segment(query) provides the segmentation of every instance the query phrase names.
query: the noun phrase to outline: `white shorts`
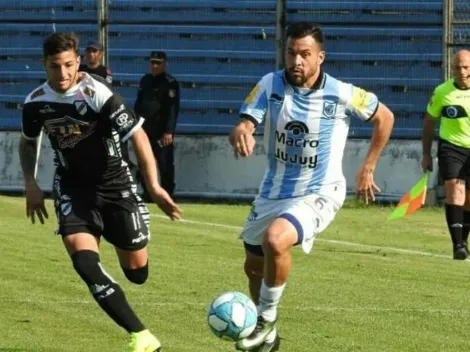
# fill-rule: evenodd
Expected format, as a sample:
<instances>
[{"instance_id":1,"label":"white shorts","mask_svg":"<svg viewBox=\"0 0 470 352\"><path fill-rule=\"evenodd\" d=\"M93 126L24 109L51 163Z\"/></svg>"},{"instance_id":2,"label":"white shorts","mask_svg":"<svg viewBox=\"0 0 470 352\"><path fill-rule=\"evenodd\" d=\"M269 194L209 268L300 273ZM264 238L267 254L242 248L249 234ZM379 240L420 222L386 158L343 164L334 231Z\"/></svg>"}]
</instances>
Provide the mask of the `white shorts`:
<instances>
[{"instance_id":1,"label":"white shorts","mask_svg":"<svg viewBox=\"0 0 470 352\"><path fill-rule=\"evenodd\" d=\"M344 200L337 200L318 194L312 194L307 196L283 199L268 199L258 196L252 204L252 208L241 234L240 237L247 244L256 246L263 244L264 233L273 220L279 217L285 218L289 221L296 227L299 238L297 244L301 244L304 252L308 253L311 251L315 237L327 228L334 218L337 212L341 207Z\"/></svg>"}]
</instances>

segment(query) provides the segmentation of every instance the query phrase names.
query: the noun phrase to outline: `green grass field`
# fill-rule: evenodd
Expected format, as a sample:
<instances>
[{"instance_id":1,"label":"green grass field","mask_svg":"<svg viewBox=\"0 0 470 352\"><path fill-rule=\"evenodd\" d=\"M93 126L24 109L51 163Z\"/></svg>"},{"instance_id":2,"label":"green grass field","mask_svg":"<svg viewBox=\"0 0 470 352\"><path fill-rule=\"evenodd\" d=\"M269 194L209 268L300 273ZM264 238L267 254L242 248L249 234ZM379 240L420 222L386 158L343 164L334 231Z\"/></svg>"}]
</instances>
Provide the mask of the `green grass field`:
<instances>
[{"instance_id":1,"label":"green grass field","mask_svg":"<svg viewBox=\"0 0 470 352\"><path fill-rule=\"evenodd\" d=\"M279 329L282 337L281 351L290 352L313 351L461 351L470 349L468 334L470 311L468 307L470 286L468 262L453 261L442 209L423 209L409 218L393 222L385 222L391 208L377 206L366 208L347 204L340 212L335 221L318 239L309 255L295 248L293 269L281 304ZM102 245L102 261L106 269L123 287L129 300L144 322L163 342L165 352L190 351L233 351L231 344L213 337L206 324L207 305L215 295L227 290L247 291L245 278L242 270L244 250L237 236L249 209L249 205L195 204L183 203L185 221L174 223L164 219L155 206L151 206L153 238L150 245L151 267L149 280L143 287L130 284L121 272L113 248L106 243ZM46 225L31 225L24 214L24 198L0 197L0 352L33 351L127 352L127 336L98 307L74 271L59 238L53 235L56 225L52 204L48 202L50 217Z\"/></svg>"}]
</instances>

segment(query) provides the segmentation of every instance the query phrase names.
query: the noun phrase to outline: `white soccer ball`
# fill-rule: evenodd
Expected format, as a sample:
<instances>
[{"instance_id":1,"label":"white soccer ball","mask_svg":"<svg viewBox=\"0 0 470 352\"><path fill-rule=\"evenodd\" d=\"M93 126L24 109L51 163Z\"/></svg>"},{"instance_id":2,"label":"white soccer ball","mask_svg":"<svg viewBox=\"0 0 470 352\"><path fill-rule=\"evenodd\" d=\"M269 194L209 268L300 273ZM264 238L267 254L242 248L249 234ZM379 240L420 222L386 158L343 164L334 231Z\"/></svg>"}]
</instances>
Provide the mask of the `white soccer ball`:
<instances>
[{"instance_id":1,"label":"white soccer ball","mask_svg":"<svg viewBox=\"0 0 470 352\"><path fill-rule=\"evenodd\" d=\"M227 292L218 296L211 302L207 316L207 321L211 330L217 337L228 340L235 341L249 336L253 331L257 322L257 310L255 305L251 299L243 293L237 292Z\"/></svg>"}]
</instances>

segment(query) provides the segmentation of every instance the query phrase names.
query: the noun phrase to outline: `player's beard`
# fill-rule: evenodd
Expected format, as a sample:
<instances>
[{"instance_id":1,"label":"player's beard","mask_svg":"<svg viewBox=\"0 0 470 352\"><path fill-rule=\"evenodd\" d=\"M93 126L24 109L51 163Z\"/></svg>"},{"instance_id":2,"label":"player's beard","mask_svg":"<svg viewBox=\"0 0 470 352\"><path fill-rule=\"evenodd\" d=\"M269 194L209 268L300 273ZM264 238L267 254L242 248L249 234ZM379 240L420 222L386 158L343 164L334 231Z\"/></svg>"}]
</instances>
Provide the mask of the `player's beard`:
<instances>
[{"instance_id":1,"label":"player's beard","mask_svg":"<svg viewBox=\"0 0 470 352\"><path fill-rule=\"evenodd\" d=\"M312 77L315 75L316 71L310 70L307 74L304 72L300 71L301 74L297 75L293 74L290 69L287 73L287 75L289 80L294 86L301 87Z\"/></svg>"}]
</instances>

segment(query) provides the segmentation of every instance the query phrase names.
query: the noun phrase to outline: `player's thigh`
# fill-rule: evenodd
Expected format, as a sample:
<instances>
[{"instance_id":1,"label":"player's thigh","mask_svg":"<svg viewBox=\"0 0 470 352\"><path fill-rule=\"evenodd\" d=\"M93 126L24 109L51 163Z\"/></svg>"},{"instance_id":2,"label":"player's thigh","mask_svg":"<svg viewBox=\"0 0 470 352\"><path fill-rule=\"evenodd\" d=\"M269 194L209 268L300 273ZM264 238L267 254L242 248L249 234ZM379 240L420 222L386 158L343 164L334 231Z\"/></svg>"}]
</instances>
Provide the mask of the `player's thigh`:
<instances>
[{"instance_id":1,"label":"player's thigh","mask_svg":"<svg viewBox=\"0 0 470 352\"><path fill-rule=\"evenodd\" d=\"M284 212L281 216L285 218L290 218L297 231L297 241L294 245L301 245L304 252L309 254L316 236L325 230L333 220L341 206L342 205L329 198L322 195L313 194L300 199Z\"/></svg>"},{"instance_id":2,"label":"player's thigh","mask_svg":"<svg viewBox=\"0 0 470 352\"><path fill-rule=\"evenodd\" d=\"M58 223L58 227L56 234L61 235L65 246L70 255L81 250L90 250L98 252L99 240L103 227L102 219L96 207L93 194L86 192L80 192L67 189L61 186L60 179L56 174L54 185L53 192L55 210Z\"/></svg>"},{"instance_id":3,"label":"player's thigh","mask_svg":"<svg viewBox=\"0 0 470 352\"><path fill-rule=\"evenodd\" d=\"M70 257L77 252L86 250L90 251L99 252L99 238L89 233L83 232L71 234L63 237L63 242L66 249Z\"/></svg>"},{"instance_id":4,"label":"player's thigh","mask_svg":"<svg viewBox=\"0 0 470 352\"><path fill-rule=\"evenodd\" d=\"M274 219L267 228L264 235L263 248L266 254L267 252L276 253L283 253L290 249L293 246L298 243L301 231L303 233L302 225L296 217L287 210Z\"/></svg>"},{"instance_id":5,"label":"player's thigh","mask_svg":"<svg viewBox=\"0 0 470 352\"><path fill-rule=\"evenodd\" d=\"M286 202L283 200L273 200L257 197L253 203L240 236L243 239L246 250L256 255L263 256L261 246L264 240L264 235L266 230L282 209L282 205Z\"/></svg>"},{"instance_id":6,"label":"player's thigh","mask_svg":"<svg viewBox=\"0 0 470 352\"><path fill-rule=\"evenodd\" d=\"M131 194L130 198L106 203L101 209L101 213L104 225L103 237L118 249L118 255L125 261L141 260L141 258L147 256L147 251L142 249L146 248L150 238L149 221L149 213L146 206L137 195ZM134 254L127 252L137 252Z\"/></svg>"},{"instance_id":7,"label":"player's thigh","mask_svg":"<svg viewBox=\"0 0 470 352\"><path fill-rule=\"evenodd\" d=\"M136 269L144 267L148 264L148 252L147 247L137 250L126 250L115 247L116 252L118 256L121 267L127 269Z\"/></svg>"},{"instance_id":8,"label":"player's thigh","mask_svg":"<svg viewBox=\"0 0 470 352\"><path fill-rule=\"evenodd\" d=\"M291 198L287 199L266 199L258 196L253 203L250 213L247 219L241 235L245 245L245 249L255 255L264 256L263 244L273 250L278 250L282 251L297 243L298 235L296 226L298 222L288 211L293 208L295 204L302 202L302 197Z\"/></svg>"}]
</instances>

